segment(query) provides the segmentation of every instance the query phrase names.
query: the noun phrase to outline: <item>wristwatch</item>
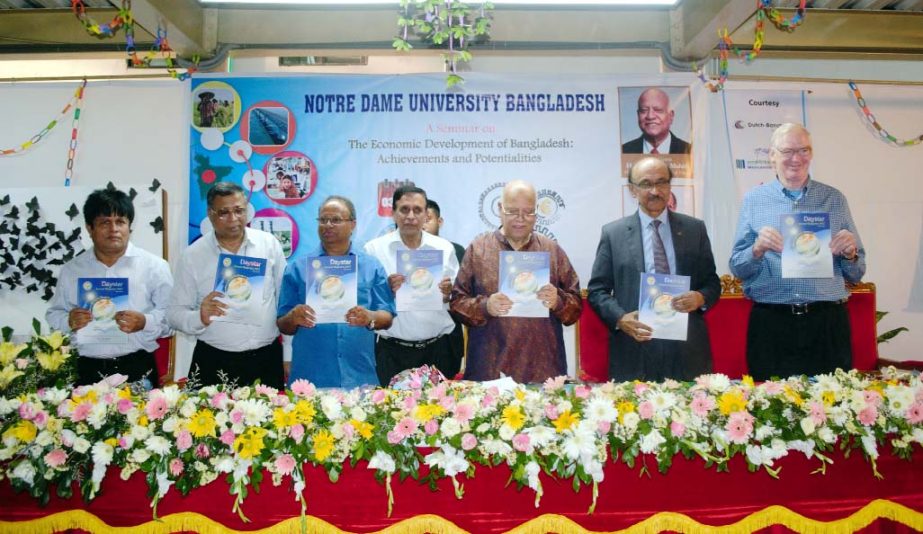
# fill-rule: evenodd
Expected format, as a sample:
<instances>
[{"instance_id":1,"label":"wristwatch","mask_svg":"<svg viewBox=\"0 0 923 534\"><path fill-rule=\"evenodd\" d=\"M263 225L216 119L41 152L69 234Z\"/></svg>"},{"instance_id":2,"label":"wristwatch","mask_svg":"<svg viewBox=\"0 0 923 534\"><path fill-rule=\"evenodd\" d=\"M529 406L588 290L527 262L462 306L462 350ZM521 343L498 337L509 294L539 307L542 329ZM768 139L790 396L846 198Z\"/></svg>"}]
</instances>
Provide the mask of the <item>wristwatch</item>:
<instances>
[{"instance_id":1,"label":"wristwatch","mask_svg":"<svg viewBox=\"0 0 923 534\"><path fill-rule=\"evenodd\" d=\"M370 321L366 327L369 331L374 331L375 329L375 320L373 316Z\"/></svg>"}]
</instances>

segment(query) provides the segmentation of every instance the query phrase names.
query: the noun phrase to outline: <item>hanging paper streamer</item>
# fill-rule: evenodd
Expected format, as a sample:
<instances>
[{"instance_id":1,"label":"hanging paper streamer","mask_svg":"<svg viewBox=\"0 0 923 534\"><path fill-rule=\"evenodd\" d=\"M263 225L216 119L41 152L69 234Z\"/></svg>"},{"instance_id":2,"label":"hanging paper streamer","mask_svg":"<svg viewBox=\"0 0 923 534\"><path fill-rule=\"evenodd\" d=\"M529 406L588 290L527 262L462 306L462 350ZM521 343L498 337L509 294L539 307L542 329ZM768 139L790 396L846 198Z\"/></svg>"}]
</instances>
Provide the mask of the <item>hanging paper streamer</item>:
<instances>
[{"instance_id":1,"label":"hanging paper streamer","mask_svg":"<svg viewBox=\"0 0 923 534\"><path fill-rule=\"evenodd\" d=\"M72 121L72 132L68 152L68 159L65 172L65 187L71 186L71 181L73 174L73 167L76 154L78 130L81 111L81 106L87 81L88 80L84 79L82 85L78 88L76 105Z\"/></svg>"},{"instance_id":2,"label":"hanging paper streamer","mask_svg":"<svg viewBox=\"0 0 923 534\"><path fill-rule=\"evenodd\" d=\"M34 135L27 141L14 148L8 149L0 149L0 157L5 156L20 154L33 147L45 138L60 122L70 109L82 99L84 89L87 83L85 79L75 92L74 95L64 108L60 112L57 117L53 120L38 133Z\"/></svg>"},{"instance_id":3,"label":"hanging paper streamer","mask_svg":"<svg viewBox=\"0 0 923 534\"><path fill-rule=\"evenodd\" d=\"M876 130L882 139L898 146L912 146L920 144L923 140L923 133L917 137L905 140L899 140L883 128L869 108L856 83L851 80L848 84L854 95L857 103L867 119Z\"/></svg>"},{"instance_id":4,"label":"hanging paper streamer","mask_svg":"<svg viewBox=\"0 0 923 534\"><path fill-rule=\"evenodd\" d=\"M708 81L703 71L693 66L702 82L713 92L723 90L728 74L728 62L729 50L733 50L735 55L743 61L748 64L755 60L761 52L765 35L765 22L767 18L778 30L791 33L805 21L806 0L801 0L795 14L789 19L785 19L779 10L771 6L771 0L757 0L756 19L753 44L749 52L744 52L734 46L727 29L719 30L719 40L718 44L719 54L719 77L716 83Z\"/></svg>"}]
</instances>

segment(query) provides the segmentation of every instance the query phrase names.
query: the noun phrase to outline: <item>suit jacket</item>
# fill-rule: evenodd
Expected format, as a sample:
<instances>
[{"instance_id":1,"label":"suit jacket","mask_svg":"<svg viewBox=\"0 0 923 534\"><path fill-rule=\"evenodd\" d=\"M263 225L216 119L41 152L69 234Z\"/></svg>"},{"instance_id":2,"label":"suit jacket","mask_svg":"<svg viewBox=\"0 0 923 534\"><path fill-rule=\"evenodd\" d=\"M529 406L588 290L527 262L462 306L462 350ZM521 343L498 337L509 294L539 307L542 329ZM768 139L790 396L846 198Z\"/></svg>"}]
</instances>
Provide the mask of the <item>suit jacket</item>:
<instances>
[{"instance_id":1,"label":"suit jacket","mask_svg":"<svg viewBox=\"0 0 923 534\"><path fill-rule=\"evenodd\" d=\"M648 380L662 380L666 378L688 380L712 370L711 350L703 312L698 310L689 314L687 341L655 340L640 343L615 327L622 315L638 310L640 273L645 271L640 217L637 213L607 224L603 227L588 287L588 301L610 330L609 357L609 376L620 381L637 379ZM700 291L705 300L704 308L709 309L718 299L721 291L710 243L704 223L700 220L670 211L668 215L676 260L675 274L691 276L690 290Z\"/></svg>"},{"instance_id":2,"label":"suit jacket","mask_svg":"<svg viewBox=\"0 0 923 534\"><path fill-rule=\"evenodd\" d=\"M679 138L671 132L671 142L669 150L669 154L687 154L691 152L691 144ZM643 144L643 135L622 145L622 153L629 154L642 154L644 149Z\"/></svg>"}]
</instances>

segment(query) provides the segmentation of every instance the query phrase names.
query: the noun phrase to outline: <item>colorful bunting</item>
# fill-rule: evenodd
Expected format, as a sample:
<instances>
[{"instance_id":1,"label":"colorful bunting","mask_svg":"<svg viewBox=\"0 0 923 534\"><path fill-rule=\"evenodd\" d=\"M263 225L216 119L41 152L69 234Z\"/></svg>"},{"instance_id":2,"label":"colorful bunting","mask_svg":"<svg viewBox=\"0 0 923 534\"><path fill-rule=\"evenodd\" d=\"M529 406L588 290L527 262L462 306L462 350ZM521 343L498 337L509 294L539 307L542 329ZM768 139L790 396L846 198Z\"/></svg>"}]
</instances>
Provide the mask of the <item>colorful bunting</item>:
<instances>
[{"instance_id":1,"label":"colorful bunting","mask_svg":"<svg viewBox=\"0 0 923 534\"><path fill-rule=\"evenodd\" d=\"M78 105L83 96L84 89L86 85L87 81L83 80L82 84L78 87L71 99L54 120L53 120L38 133L34 135L27 141L14 148L8 149L0 149L0 157L5 156L14 155L22 153L36 145L46 137L60 122L74 104ZM79 106L78 113L74 113L79 117Z\"/></svg>"},{"instance_id":2,"label":"colorful bunting","mask_svg":"<svg viewBox=\"0 0 923 534\"><path fill-rule=\"evenodd\" d=\"M923 141L923 134L911 139L904 140L900 140L883 128L869 108L858 87L854 80L847 83L854 94L858 105L870 123L876 130L882 139L886 141L902 147L918 145Z\"/></svg>"}]
</instances>

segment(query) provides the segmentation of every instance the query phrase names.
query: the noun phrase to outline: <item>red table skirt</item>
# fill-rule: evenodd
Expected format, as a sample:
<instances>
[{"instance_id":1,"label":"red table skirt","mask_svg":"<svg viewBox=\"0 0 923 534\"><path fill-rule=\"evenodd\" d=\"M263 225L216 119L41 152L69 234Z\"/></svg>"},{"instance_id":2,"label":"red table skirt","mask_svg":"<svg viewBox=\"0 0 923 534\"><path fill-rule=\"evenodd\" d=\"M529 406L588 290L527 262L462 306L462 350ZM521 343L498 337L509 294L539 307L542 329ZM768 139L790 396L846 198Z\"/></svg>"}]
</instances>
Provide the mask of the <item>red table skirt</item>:
<instances>
[{"instance_id":1,"label":"red table skirt","mask_svg":"<svg viewBox=\"0 0 923 534\"><path fill-rule=\"evenodd\" d=\"M857 450L848 458L835 452L825 474L813 473L821 464L794 453L777 462L782 468L777 480L764 471L750 473L740 456L731 461L729 473L704 468L704 462L677 457L667 475L658 474L654 458L647 458L648 474L611 461L605 468L605 480L600 484L596 512L587 514L593 496L590 487L575 493L569 481L558 481L542 476L545 494L536 509L532 490L507 486L509 471L506 467L478 468L474 478L457 477L464 487L464 498L456 499L450 480L441 480L435 492L413 480L393 481L394 503L392 517L387 517L387 493L363 462L355 468L345 467L337 483L330 483L323 469L306 468L308 532L369 532L391 527L388 532L503 532L520 526L519 532L561 532L612 531L634 526L644 531L700 531L709 526L732 526L731 531L749 532L779 524L796 531L851 532L868 527L886 532L923 530L923 452L917 451L910 462L882 454L877 466L884 479L876 479L868 462ZM287 481L275 488L267 475L259 493L251 492L243 505L243 513L252 521L246 524L232 511L233 499L223 478L184 497L172 490L158 505L158 515L166 521L152 524L152 513L143 476L137 474L123 482L114 469L104 481L100 495L87 506L77 497L65 501L56 497L43 509L27 494L15 494L7 482L0 484L0 532L47 532L78 528L98 532L108 526L144 526L159 532L212 530L220 525L237 530L256 530L284 522L285 530L300 531L299 506Z\"/></svg>"}]
</instances>

